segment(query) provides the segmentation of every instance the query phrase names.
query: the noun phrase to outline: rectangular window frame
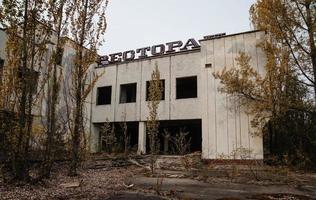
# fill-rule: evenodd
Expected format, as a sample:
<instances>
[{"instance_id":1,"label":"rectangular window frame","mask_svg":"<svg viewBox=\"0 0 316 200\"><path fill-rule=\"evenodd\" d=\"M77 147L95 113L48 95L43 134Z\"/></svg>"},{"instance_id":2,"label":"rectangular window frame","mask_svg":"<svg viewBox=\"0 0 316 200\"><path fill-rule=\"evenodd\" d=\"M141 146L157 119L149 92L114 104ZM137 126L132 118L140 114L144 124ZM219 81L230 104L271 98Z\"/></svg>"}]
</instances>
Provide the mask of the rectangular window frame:
<instances>
[{"instance_id":1,"label":"rectangular window frame","mask_svg":"<svg viewBox=\"0 0 316 200\"><path fill-rule=\"evenodd\" d=\"M176 78L176 89L175 87L176 93L176 100L187 99L193 99L198 98L198 79L197 75L192 76L180 77ZM179 85L179 82L178 81L182 79L189 79L191 78L195 78L196 80L196 89L195 87L196 91L195 94L189 97L183 97L183 95L180 96L178 89Z\"/></svg>"},{"instance_id":2,"label":"rectangular window frame","mask_svg":"<svg viewBox=\"0 0 316 200\"><path fill-rule=\"evenodd\" d=\"M98 106L111 105L112 103L112 86L101 86L103 87L98 87L97 90L96 101L96 105ZM105 89L105 88L110 90L109 93L110 95L108 96L110 96L108 100L103 100L105 101L104 103L100 103L100 89Z\"/></svg>"},{"instance_id":3,"label":"rectangular window frame","mask_svg":"<svg viewBox=\"0 0 316 200\"><path fill-rule=\"evenodd\" d=\"M160 81L162 82L163 91L162 92L162 97L160 101L164 101L165 99L165 79L161 79ZM147 81L146 82L146 96L145 94L146 98L146 101L149 101L149 84L151 80Z\"/></svg>"},{"instance_id":4,"label":"rectangular window frame","mask_svg":"<svg viewBox=\"0 0 316 200\"><path fill-rule=\"evenodd\" d=\"M136 103L137 101L137 82L134 82L130 83L120 84L120 89L119 104L121 104ZM122 91L123 87L128 87L134 85L135 85L134 88L135 86L134 90L135 88L134 94L135 92L135 96L134 98L130 97L132 98L128 98L127 95L125 101L123 101L123 95ZM130 99L132 100L127 100Z\"/></svg>"}]
</instances>

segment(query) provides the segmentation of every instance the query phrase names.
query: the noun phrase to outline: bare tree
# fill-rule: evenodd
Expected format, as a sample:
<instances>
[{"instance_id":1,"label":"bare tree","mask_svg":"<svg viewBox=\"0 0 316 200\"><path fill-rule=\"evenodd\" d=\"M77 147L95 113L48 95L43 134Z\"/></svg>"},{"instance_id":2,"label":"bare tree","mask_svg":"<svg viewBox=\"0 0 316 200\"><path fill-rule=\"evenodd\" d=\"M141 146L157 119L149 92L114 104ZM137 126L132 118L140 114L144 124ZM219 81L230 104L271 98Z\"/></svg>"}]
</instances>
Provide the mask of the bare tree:
<instances>
[{"instance_id":1,"label":"bare tree","mask_svg":"<svg viewBox=\"0 0 316 200\"><path fill-rule=\"evenodd\" d=\"M106 120L103 126L102 125L101 134L101 147L105 149L108 153L112 153L113 152L117 142L117 140L115 132L114 124L111 125L108 119L106 119ZM103 147L102 147L102 143L106 145Z\"/></svg>"},{"instance_id":2,"label":"bare tree","mask_svg":"<svg viewBox=\"0 0 316 200\"><path fill-rule=\"evenodd\" d=\"M47 91L46 89L47 97L46 106L47 110L45 118L46 118L44 126L46 126L46 139L44 147L45 148L44 155L44 159L42 169L42 173L43 177L49 177L53 163L55 155L54 155L57 148L56 139L59 138L59 140L62 136L57 134L65 131L58 130L58 127L61 121L56 118L59 94L60 92L60 83L62 79L62 70L57 67L62 65L63 49L63 45L65 40L62 38L66 36L65 32L67 28L68 17L69 7L65 0L57 0L55 1L49 1L47 5L48 7L48 22L52 27L53 37L56 41L56 45L52 46L51 58L49 62L49 68L47 71Z\"/></svg>"},{"instance_id":3,"label":"bare tree","mask_svg":"<svg viewBox=\"0 0 316 200\"><path fill-rule=\"evenodd\" d=\"M266 31L269 36L267 43L273 47L269 52L271 54L278 51L280 48L283 51L287 50L288 55L287 60L291 67L299 77L298 80L305 85L312 88L314 92L314 104L316 100L316 41L315 37L316 27L316 2L313 0L285 0L281 1L269 0L258 0L252 7L250 11L252 21L255 28Z\"/></svg>"},{"instance_id":4,"label":"bare tree","mask_svg":"<svg viewBox=\"0 0 316 200\"><path fill-rule=\"evenodd\" d=\"M120 126L123 133L124 139L124 155L127 156L129 152L130 134L129 136L128 132L128 128L126 120L126 112L124 112L123 115L123 122L120 123Z\"/></svg>"},{"instance_id":5,"label":"bare tree","mask_svg":"<svg viewBox=\"0 0 316 200\"><path fill-rule=\"evenodd\" d=\"M186 128L180 128L179 133L178 133L173 137L171 137L171 140L174 145L174 152L177 154L183 155L187 154L190 150L191 140L191 138L188 138L189 132L184 129Z\"/></svg>"},{"instance_id":6,"label":"bare tree","mask_svg":"<svg viewBox=\"0 0 316 200\"><path fill-rule=\"evenodd\" d=\"M3 1L0 9L1 15L0 22L6 33L7 37L6 48L6 61L4 65L3 75L1 79L1 105L0 109L2 113L10 113L10 128L6 128L2 117L1 120L1 127L4 127L5 143L7 147L5 149L7 157L7 162L10 163L10 168L14 178L20 180L28 180L29 176L28 172L29 166L29 154L33 130L33 111L43 84L38 84L39 80L38 72L41 70L41 65L50 36L50 30L41 21L45 21L45 12L44 1L27 0L23 1L13 0L15 1Z\"/></svg>"},{"instance_id":7,"label":"bare tree","mask_svg":"<svg viewBox=\"0 0 316 200\"><path fill-rule=\"evenodd\" d=\"M73 46L75 50L75 55L73 63L72 76L72 93L74 101L74 107L71 116L74 119L71 127L72 141L72 156L69 173L72 176L77 175L77 170L80 159L79 158L79 154L81 139L85 133L84 128L84 105L86 97L91 90L98 77L98 75L93 81L87 85L87 75L88 75L90 66L97 60L97 49L102 42L101 37L104 33L106 28L105 13L106 7L108 2L105 0L89 0L79 1L75 0L70 2L72 9L70 13L70 24L69 28L70 32L70 36L74 41Z\"/></svg>"}]
</instances>

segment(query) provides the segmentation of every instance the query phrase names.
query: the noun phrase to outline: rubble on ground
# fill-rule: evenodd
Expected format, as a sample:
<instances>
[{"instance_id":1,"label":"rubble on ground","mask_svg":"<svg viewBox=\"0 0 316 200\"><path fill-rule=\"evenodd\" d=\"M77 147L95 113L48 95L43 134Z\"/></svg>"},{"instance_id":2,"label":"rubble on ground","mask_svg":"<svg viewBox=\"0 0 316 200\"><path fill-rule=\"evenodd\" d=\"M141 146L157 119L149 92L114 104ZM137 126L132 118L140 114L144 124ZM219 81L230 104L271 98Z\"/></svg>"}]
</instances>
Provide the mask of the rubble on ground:
<instances>
[{"instance_id":1,"label":"rubble on ground","mask_svg":"<svg viewBox=\"0 0 316 200\"><path fill-rule=\"evenodd\" d=\"M183 198L186 188L181 186L187 181L197 182L207 188L216 185L220 185L223 190L229 185L242 185L242 187L266 187L270 185L290 185L303 191L311 193L316 190L314 187L310 188L312 179L315 183L316 177L304 175L290 170L286 168L275 168L262 165L237 165L224 162L221 164L202 162L200 152L197 152L183 156L157 156L155 174L152 174L150 168L150 155L143 156L131 155L128 156L124 155L114 156L116 155L98 154L93 156L88 161L84 162L77 177L71 177L67 176L68 170L68 163L55 164L51 179L45 180L39 184L33 185L28 184L20 186L6 184L0 181L0 200L19 199L49 199L108 199L119 199L120 195L115 194L128 191L138 194L140 199L148 194L155 199L160 199L153 196L158 194L166 198L175 198L180 194ZM140 179L154 179L152 186L144 188L135 183ZM172 183L172 181L176 181L178 185L178 189L171 187L165 187L168 182ZM260 200L263 195L255 197ZM301 199L295 197L291 198L292 200ZM272 194L271 199L275 198Z\"/></svg>"}]
</instances>

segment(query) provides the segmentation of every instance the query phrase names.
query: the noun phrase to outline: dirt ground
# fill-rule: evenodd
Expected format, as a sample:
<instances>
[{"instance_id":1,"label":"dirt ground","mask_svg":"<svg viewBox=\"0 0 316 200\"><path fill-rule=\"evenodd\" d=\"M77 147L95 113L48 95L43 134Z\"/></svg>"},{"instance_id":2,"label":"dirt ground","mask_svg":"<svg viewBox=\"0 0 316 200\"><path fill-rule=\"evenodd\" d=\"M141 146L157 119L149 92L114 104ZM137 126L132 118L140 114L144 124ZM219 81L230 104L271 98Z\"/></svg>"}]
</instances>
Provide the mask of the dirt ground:
<instances>
[{"instance_id":1,"label":"dirt ground","mask_svg":"<svg viewBox=\"0 0 316 200\"><path fill-rule=\"evenodd\" d=\"M115 158L102 155L98 155L83 164L78 177L67 177L67 163L59 163L55 165L51 179L45 180L35 185L25 184L6 184L0 180L0 200L19 199L37 199L41 200L48 199L91 199L102 200L109 199L113 200L120 199L150 199L154 200L165 199L218 199L235 200L250 199L263 200L267 199L298 200L306 200L315 199L316 195L316 174L310 173L294 172L285 168L273 168L262 165L254 165L250 166L244 165L229 165L225 164L221 165L203 164L199 159L198 155L186 157L162 157L157 160L156 172L153 176L149 169L149 163L146 157Z\"/></svg>"}]
</instances>

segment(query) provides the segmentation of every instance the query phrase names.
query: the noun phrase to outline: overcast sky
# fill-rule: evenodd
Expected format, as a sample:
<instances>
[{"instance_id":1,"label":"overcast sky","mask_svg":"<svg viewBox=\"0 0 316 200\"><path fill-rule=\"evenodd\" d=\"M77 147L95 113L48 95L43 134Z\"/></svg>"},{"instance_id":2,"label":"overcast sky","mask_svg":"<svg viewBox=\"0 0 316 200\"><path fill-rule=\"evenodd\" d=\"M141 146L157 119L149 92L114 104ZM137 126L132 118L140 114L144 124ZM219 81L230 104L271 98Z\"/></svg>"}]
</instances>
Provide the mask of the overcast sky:
<instances>
[{"instance_id":1,"label":"overcast sky","mask_svg":"<svg viewBox=\"0 0 316 200\"><path fill-rule=\"evenodd\" d=\"M100 49L101 55L129 50L177 40L182 40L184 41L190 38L202 39L202 36L225 32L228 34L251 30L249 18L249 8L256 0L109 0L109 4L107 10L107 19L108 27L105 36L105 42Z\"/></svg>"}]
</instances>

